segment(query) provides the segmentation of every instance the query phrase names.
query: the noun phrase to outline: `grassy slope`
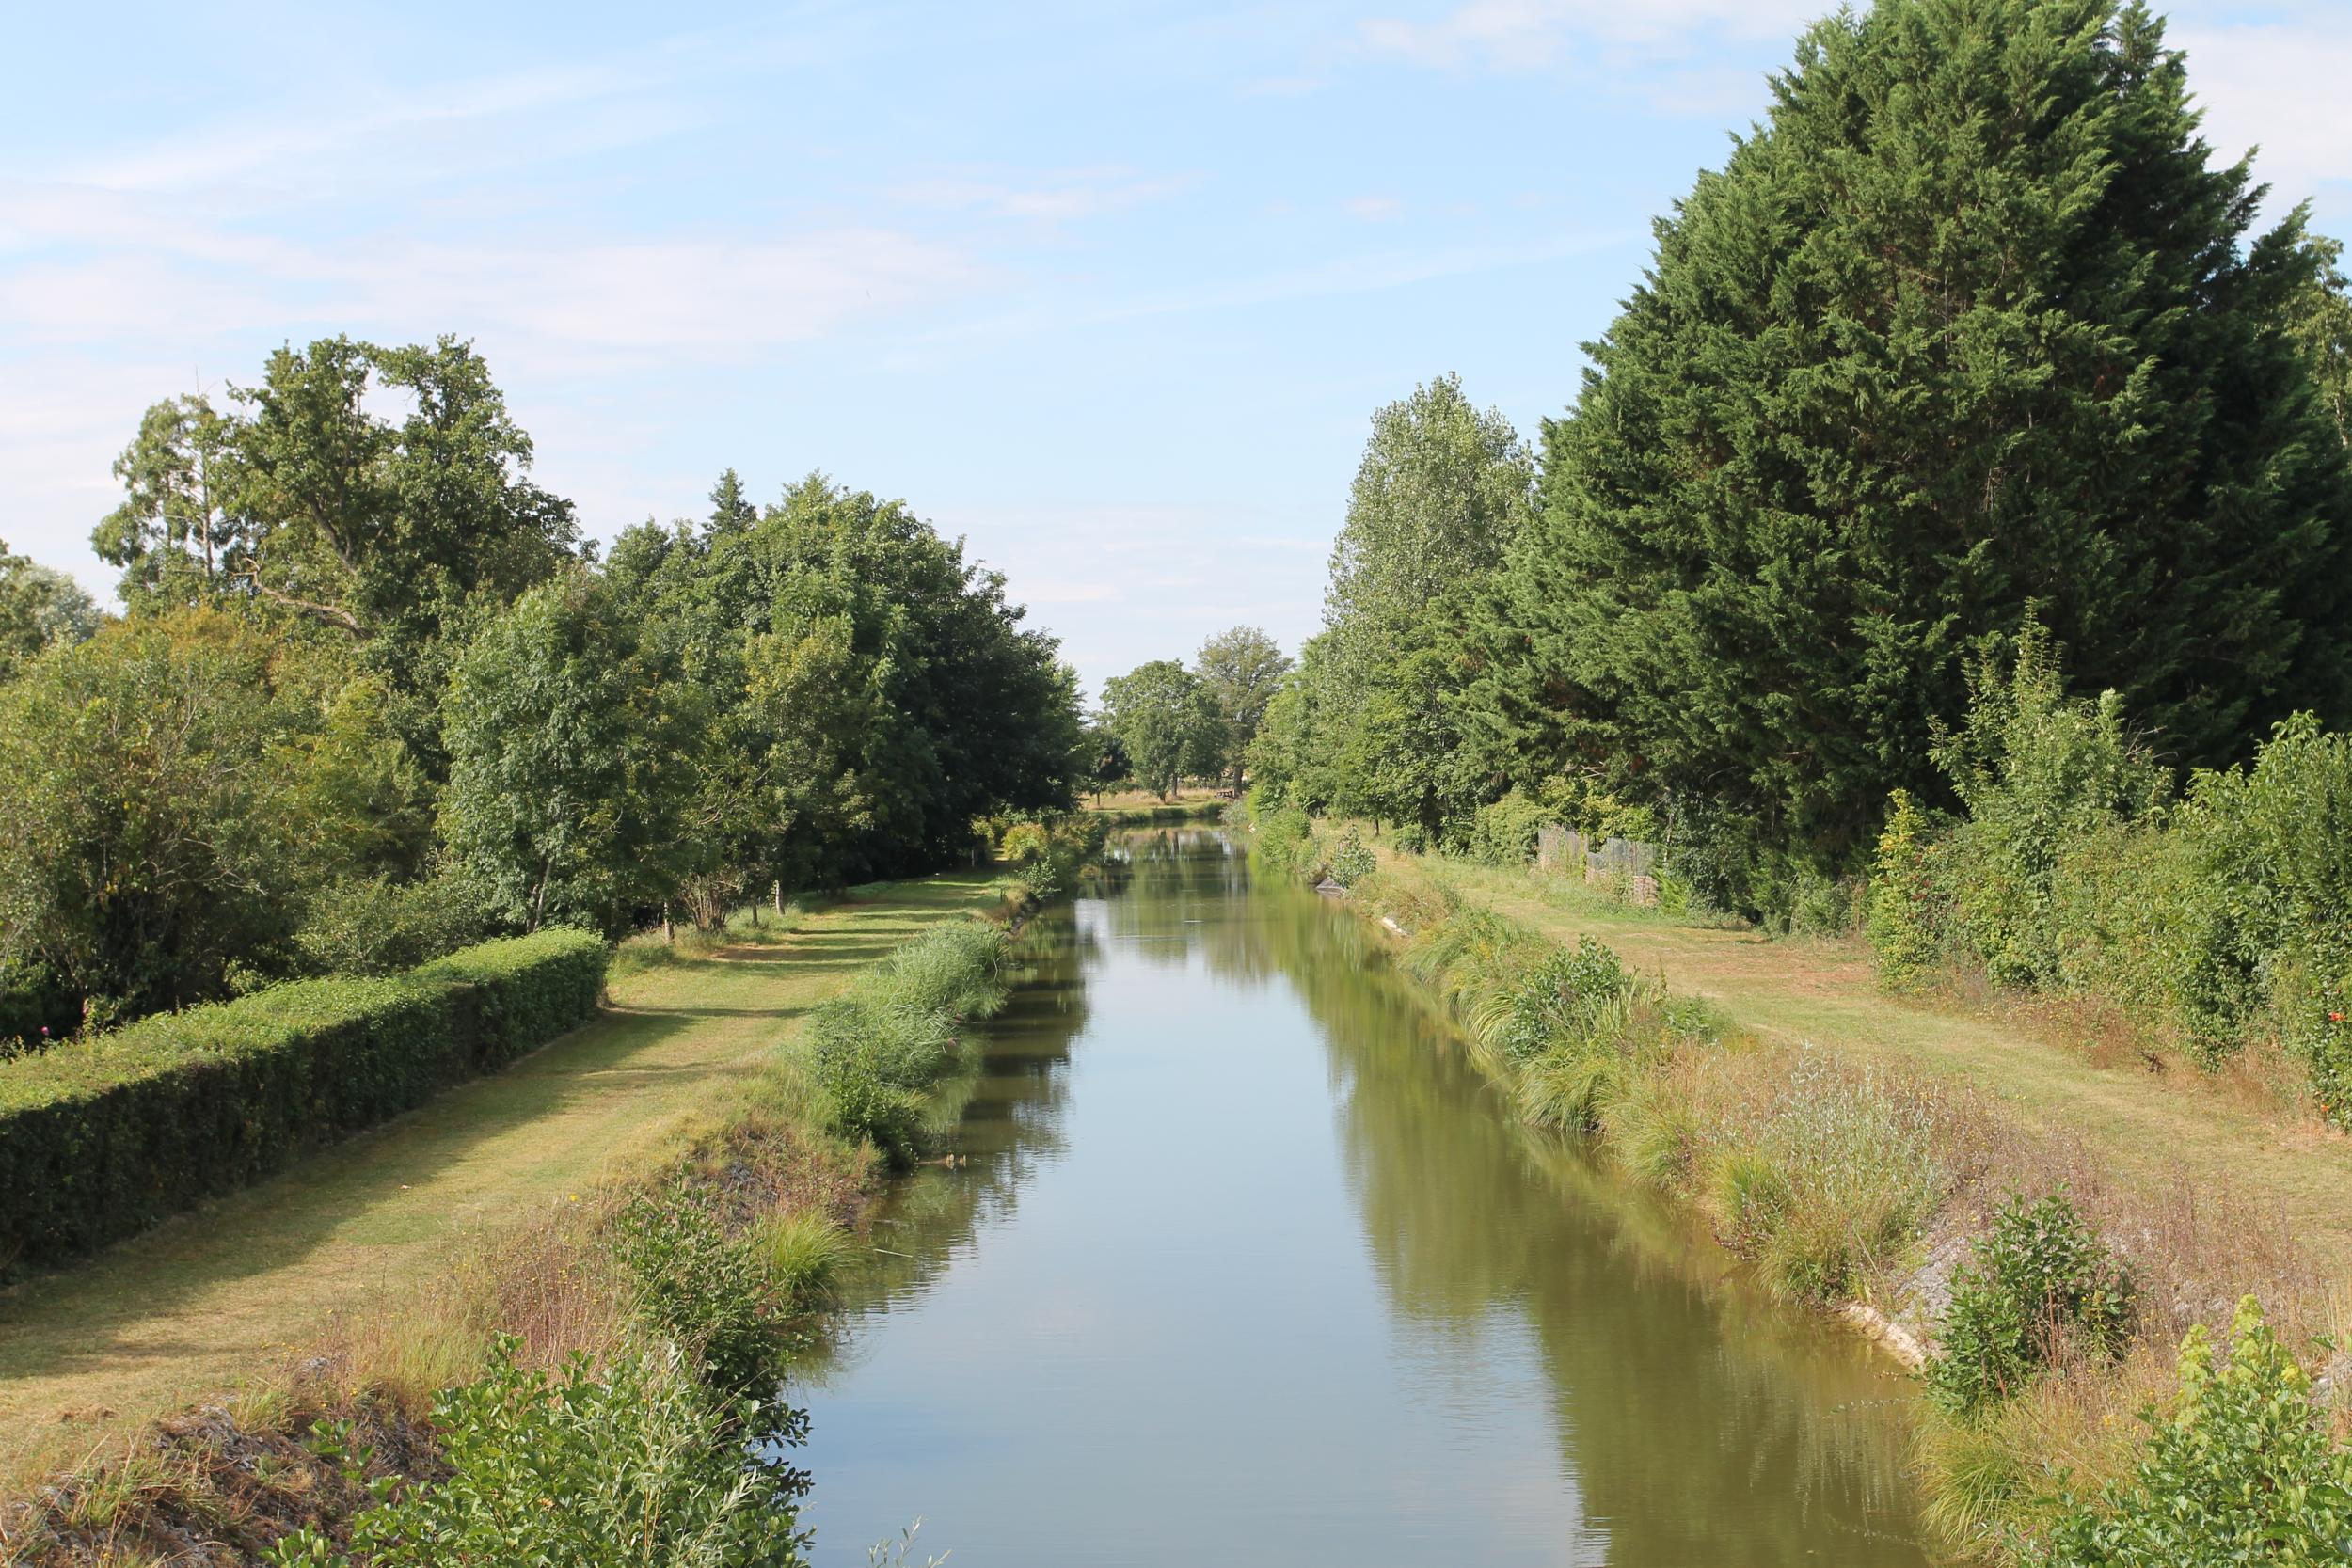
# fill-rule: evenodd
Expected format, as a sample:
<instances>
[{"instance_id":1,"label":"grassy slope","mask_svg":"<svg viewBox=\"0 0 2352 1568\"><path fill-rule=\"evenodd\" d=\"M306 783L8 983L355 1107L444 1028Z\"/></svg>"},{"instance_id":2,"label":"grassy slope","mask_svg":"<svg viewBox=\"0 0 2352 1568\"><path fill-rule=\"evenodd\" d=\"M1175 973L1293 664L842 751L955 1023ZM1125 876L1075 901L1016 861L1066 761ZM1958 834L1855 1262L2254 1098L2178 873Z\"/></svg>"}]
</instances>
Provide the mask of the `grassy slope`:
<instances>
[{"instance_id":1,"label":"grassy slope","mask_svg":"<svg viewBox=\"0 0 2352 1568\"><path fill-rule=\"evenodd\" d=\"M1992 1011L1947 1010L1890 996L1879 989L1866 954L1853 945L1810 941L1772 942L1747 932L1686 927L1653 912L1613 906L1573 884L1451 863L1405 862L1401 874L1452 884L1479 903L1534 925L1565 942L1587 932L1615 947L1630 965L1661 974L1674 990L1712 999L1734 1022L1758 1033L1831 1047L1855 1056L1900 1063L1971 1084L2006 1102L2027 1125L2075 1137L2112 1170L2153 1188L2185 1178L2197 1191L2222 1192L2280 1211L2315 1259L2340 1278L2352 1274L2352 1141L2310 1124L2296 1125L2214 1085L2156 1079L2140 1068L2104 1068Z\"/></svg>"},{"instance_id":2,"label":"grassy slope","mask_svg":"<svg viewBox=\"0 0 2352 1568\"><path fill-rule=\"evenodd\" d=\"M811 1006L845 986L855 972L921 927L995 901L989 870L880 888L803 919L788 940L615 976L613 1011L495 1077L466 1085L395 1122L319 1155L264 1185L177 1219L85 1266L0 1292L0 1475L24 1462L274 1371L322 1338L336 1312L443 1258L454 1237L579 1193L616 1161L652 1142L759 1060Z\"/></svg>"}]
</instances>

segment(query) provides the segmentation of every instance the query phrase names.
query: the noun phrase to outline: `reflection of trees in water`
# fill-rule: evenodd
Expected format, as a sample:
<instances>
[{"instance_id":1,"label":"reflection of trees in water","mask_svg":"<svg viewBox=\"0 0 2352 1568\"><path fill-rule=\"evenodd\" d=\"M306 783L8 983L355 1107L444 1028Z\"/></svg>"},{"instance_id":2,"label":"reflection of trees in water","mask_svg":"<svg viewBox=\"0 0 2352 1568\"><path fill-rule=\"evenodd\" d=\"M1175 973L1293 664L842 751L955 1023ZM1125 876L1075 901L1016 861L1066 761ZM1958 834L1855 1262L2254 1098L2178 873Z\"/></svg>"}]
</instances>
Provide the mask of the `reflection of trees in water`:
<instances>
[{"instance_id":1,"label":"reflection of trees in water","mask_svg":"<svg viewBox=\"0 0 2352 1568\"><path fill-rule=\"evenodd\" d=\"M1188 828L1136 831L1120 834L1110 846L1123 886L1102 904L1104 934L1130 942L1136 954L1157 966L1181 967L1195 949L1208 943L1228 946L1239 955L1250 944L1232 915L1248 884L1246 860L1227 837L1212 829Z\"/></svg>"},{"instance_id":2,"label":"reflection of trees in water","mask_svg":"<svg viewBox=\"0 0 2352 1568\"><path fill-rule=\"evenodd\" d=\"M1821 1326L1775 1308L1722 1276L1724 1260L1678 1221L1560 1143L1525 1129L1483 1082L1447 1031L1391 973L1360 923L1301 894L1275 889L1251 901L1254 957L1276 963L1302 995L1326 1037L1347 1174L1396 1316L1406 1334L1474 1342L1512 1318L1527 1323L1553 1380L1563 1455L1591 1525L1608 1533L1611 1561L1634 1564L1821 1560L1826 1536L1842 1563L1918 1563L1893 1386L1841 1346L1823 1347Z\"/></svg>"},{"instance_id":3,"label":"reflection of trees in water","mask_svg":"<svg viewBox=\"0 0 2352 1568\"><path fill-rule=\"evenodd\" d=\"M926 1166L898 1180L871 1215L867 1242L840 1280L840 1296L849 1308L834 1343L809 1357L803 1376L821 1383L833 1358L854 1347L856 1318L920 1294L983 1226L1011 1212L1019 1192L1040 1165L1063 1152L1069 1050L1088 1017L1083 968L1101 942L1088 903L1075 917L1069 909L1052 911L1032 924L1015 943L1011 991L1004 1011L973 1030L974 1052L965 1069L943 1087L939 1117L955 1127L952 1146L966 1163L952 1167Z\"/></svg>"},{"instance_id":4,"label":"reflection of trees in water","mask_svg":"<svg viewBox=\"0 0 2352 1568\"><path fill-rule=\"evenodd\" d=\"M1286 976L1322 1030L1346 1172L1401 1334L1471 1353L1523 1323L1551 1382L1562 1464L1613 1563L1639 1565L1832 1561L1869 1568L1917 1564L1895 1420L1882 1406L1891 1386L1845 1354L1822 1353L1820 1329L1722 1279L1725 1264L1670 1211L1645 1201L1568 1148L1526 1130L1485 1085L1444 1027L1390 969L1384 945L1347 912L1289 887L1247 897L1247 864L1214 832L1162 829L1122 835L1113 895L1047 914L1025 939L1026 973L1005 1014L987 1027L983 1067L962 1085L964 1169L925 1169L904 1182L876 1218L877 1254L846 1282L845 1300L867 1308L920 1292L985 1222L1009 1209L1027 1176L1060 1151L1070 1044L1085 1022L1084 963L1105 939L1155 964L1181 965L1196 951L1221 980L1257 985Z\"/></svg>"}]
</instances>

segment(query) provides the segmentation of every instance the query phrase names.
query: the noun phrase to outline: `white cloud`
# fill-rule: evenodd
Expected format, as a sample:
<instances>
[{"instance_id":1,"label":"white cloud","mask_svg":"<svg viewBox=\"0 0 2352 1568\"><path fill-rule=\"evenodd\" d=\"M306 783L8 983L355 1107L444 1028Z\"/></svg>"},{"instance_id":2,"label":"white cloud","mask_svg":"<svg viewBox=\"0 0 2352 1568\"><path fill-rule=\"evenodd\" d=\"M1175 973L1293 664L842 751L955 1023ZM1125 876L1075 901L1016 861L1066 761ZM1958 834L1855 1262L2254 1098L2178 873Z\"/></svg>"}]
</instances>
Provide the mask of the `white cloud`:
<instances>
[{"instance_id":1,"label":"white cloud","mask_svg":"<svg viewBox=\"0 0 2352 1568\"><path fill-rule=\"evenodd\" d=\"M1403 216L1406 206L1400 198L1387 196L1361 196L1343 202L1344 209L1352 215L1366 222L1383 222L1393 221Z\"/></svg>"},{"instance_id":2,"label":"white cloud","mask_svg":"<svg viewBox=\"0 0 2352 1568\"><path fill-rule=\"evenodd\" d=\"M1632 50L1650 56L1684 56L1711 38L1771 39L1789 37L1822 10L1820 0L1468 0L1430 21L1392 16L1369 19L1359 24L1359 37L1367 48L1436 70L1474 69L1504 72L1548 71L1602 50Z\"/></svg>"},{"instance_id":3,"label":"white cloud","mask_svg":"<svg viewBox=\"0 0 2352 1568\"><path fill-rule=\"evenodd\" d=\"M2315 193L2324 183L2352 180L2352 117L2344 111L2344 84L2352 79L2352 44L2338 28L2267 25L2175 28L2168 40L2187 54L2190 86L2205 111L2204 135L2221 159L2233 159L2259 143L2255 176L2272 185L2274 214Z\"/></svg>"},{"instance_id":4,"label":"white cloud","mask_svg":"<svg viewBox=\"0 0 2352 1568\"><path fill-rule=\"evenodd\" d=\"M1091 217L1127 209L1179 192L1197 182L1189 176L1148 177L1121 166L1022 173L990 170L954 171L900 184L886 194L902 205L940 212L975 212L1005 218L1056 222Z\"/></svg>"}]
</instances>

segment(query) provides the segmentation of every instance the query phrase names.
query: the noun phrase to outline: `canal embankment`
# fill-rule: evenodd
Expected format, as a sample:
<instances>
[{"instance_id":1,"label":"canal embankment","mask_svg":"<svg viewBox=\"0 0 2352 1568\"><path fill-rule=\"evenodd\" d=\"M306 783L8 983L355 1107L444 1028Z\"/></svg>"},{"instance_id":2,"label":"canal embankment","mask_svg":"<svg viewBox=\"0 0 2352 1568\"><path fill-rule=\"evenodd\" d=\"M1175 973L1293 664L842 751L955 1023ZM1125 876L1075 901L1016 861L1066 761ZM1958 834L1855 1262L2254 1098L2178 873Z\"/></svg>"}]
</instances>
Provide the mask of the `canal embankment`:
<instances>
[{"instance_id":1,"label":"canal embankment","mask_svg":"<svg viewBox=\"0 0 2352 1568\"><path fill-rule=\"evenodd\" d=\"M1258 843L1278 865L1312 879L1353 851L1346 905L1392 942L1398 964L1443 1006L1522 1117L1578 1134L1629 1176L1683 1202L1779 1296L1848 1320L1896 1356L1927 1366L1915 1413L1928 1513L1958 1544L1996 1557L2047 1522L2061 1485L2086 1496L2130 1476L2146 1449L2141 1410L2170 1403L2175 1349L2188 1334L2225 1335L2242 1296L2259 1297L2279 1338L2319 1365L2344 1314L2342 1181L2352 1170L2343 1141L2282 1126L2219 1091L2137 1081L1981 1011L1942 1011L1878 993L1865 960L1830 943L1768 942L1750 933L1635 911L1560 879L1391 852L1372 837L1283 822ZM2128 1286L2114 1321L2023 1331L1991 1394L1952 1398L1947 1338L1957 1281L1979 1312L1997 1245L2053 1213L2065 1213L2084 1271Z\"/></svg>"},{"instance_id":2,"label":"canal embankment","mask_svg":"<svg viewBox=\"0 0 2352 1568\"><path fill-rule=\"evenodd\" d=\"M9 1562L254 1561L288 1529L313 1528L330 1555L348 1546L357 1515L390 1498L422 1498L452 1465L442 1390L471 1388L512 1418L506 1436L532 1435L569 1400L569 1361L595 1370L608 1446L650 1440L698 1460L642 1482L683 1514L749 1484L787 1528L797 1493L776 1477L739 1471L747 1435L794 1433L790 1410L754 1389L810 1330L846 1233L878 1189L884 1159L859 1140L861 1117L897 1117L946 1066L961 1019L993 1006L1003 943L973 917L1004 910L1005 886L989 871L861 889L818 910L672 943L645 938L621 947L603 1016L498 1077L464 1085L393 1123L75 1268L33 1279L0 1296L0 1418L13 1501L0 1520L0 1556ZM684 1349L679 1366L647 1358L654 1338ZM803 1042L827 1036L827 1061Z\"/></svg>"}]
</instances>

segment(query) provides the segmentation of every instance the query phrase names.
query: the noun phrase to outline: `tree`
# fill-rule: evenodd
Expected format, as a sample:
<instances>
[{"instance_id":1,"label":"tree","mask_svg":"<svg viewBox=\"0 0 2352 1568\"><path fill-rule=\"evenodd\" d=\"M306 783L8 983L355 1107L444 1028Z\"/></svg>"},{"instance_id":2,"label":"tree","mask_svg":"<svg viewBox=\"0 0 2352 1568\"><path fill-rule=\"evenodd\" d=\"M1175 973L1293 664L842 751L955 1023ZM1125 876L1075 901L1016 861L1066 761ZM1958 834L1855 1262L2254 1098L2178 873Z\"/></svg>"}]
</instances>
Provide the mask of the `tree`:
<instances>
[{"instance_id":1,"label":"tree","mask_svg":"<svg viewBox=\"0 0 2352 1568\"><path fill-rule=\"evenodd\" d=\"M113 470L127 497L93 531L92 546L101 558L124 569L119 592L133 612L215 602L230 590L233 564L250 544L243 513L245 478L234 420L221 416L201 394L157 402L147 410L136 436L116 461Z\"/></svg>"},{"instance_id":2,"label":"tree","mask_svg":"<svg viewBox=\"0 0 2352 1568\"><path fill-rule=\"evenodd\" d=\"M1526 525L1534 476L1531 456L1501 412L1476 409L1449 374L1376 412L1333 557L1323 634L1302 650L1300 673L1279 717L1284 738L1257 755L1291 780L1302 804L1413 823L1433 843L1461 839L1478 805L1502 793L1511 781L1489 749L1472 745L1470 695L1479 673L1472 612L1490 594L1506 553Z\"/></svg>"},{"instance_id":3,"label":"tree","mask_svg":"<svg viewBox=\"0 0 2352 1568\"><path fill-rule=\"evenodd\" d=\"M1207 639L1195 657L1195 673L1216 708L1224 731L1222 762L1232 773L1236 790L1244 780L1246 753L1263 721L1267 706L1292 664L1272 638L1259 627L1243 626Z\"/></svg>"},{"instance_id":4,"label":"tree","mask_svg":"<svg viewBox=\"0 0 2352 1568\"><path fill-rule=\"evenodd\" d=\"M85 641L99 629L103 618L87 594L67 575L9 552L0 540L0 684L13 678L24 664L50 646Z\"/></svg>"},{"instance_id":5,"label":"tree","mask_svg":"<svg viewBox=\"0 0 2352 1568\"><path fill-rule=\"evenodd\" d=\"M2285 327L2304 355L2316 394L2340 440L2352 446L2352 285L2341 269L2343 242L2319 235L2304 236L2307 277L2291 306Z\"/></svg>"},{"instance_id":6,"label":"tree","mask_svg":"<svg viewBox=\"0 0 2352 1568\"><path fill-rule=\"evenodd\" d=\"M2352 712L2342 519L2352 514L2344 451L2283 321L2312 276L2300 214L2249 240L2261 192L2245 164L2216 167L2199 135L2184 62L2145 8L2101 0L1887 0L1816 24L1775 86L1770 117L1659 226L1655 263L1592 356L1575 410L1547 426L1541 516L1514 553L1498 710L1549 766L1604 768L1627 790L1709 800L1781 842L1840 863L1862 853L1892 787L1946 801L1929 737L1965 708L1964 656L1985 637L2014 639L2035 599L2088 690L2113 688L2184 761L2219 763L2298 706L2339 721Z\"/></svg>"},{"instance_id":7,"label":"tree","mask_svg":"<svg viewBox=\"0 0 2352 1568\"><path fill-rule=\"evenodd\" d=\"M1100 719L1085 726L1078 754L1078 778L1098 800L1104 791L1118 784L1132 775L1132 764L1116 733Z\"/></svg>"},{"instance_id":8,"label":"tree","mask_svg":"<svg viewBox=\"0 0 2352 1568\"><path fill-rule=\"evenodd\" d=\"M0 971L44 969L88 1001L88 1014L100 1022L221 995L239 968L263 970L297 920L297 882L286 873L301 841L274 748L300 721L299 706L280 701L269 641L235 618L201 610L114 624L89 641L40 660L0 694L0 768L11 782L0 797Z\"/></svg>"},{"instance_id":9,"label":"tree","mask_svg":"<svg viewBox=\"0 0 2352 1568\"><path fill-rule=\"evenodd\" d=\"M679 681L616 608L612 592L590 572L577 571L529 592L481 634L457 661L444 721L452 767L439 818L450 849L501 920L528 929L568 921L612 932L626 929L634 911L674 893L681 818L693 783L690 766L704 716L697 689Z\"/></svg>"},{"instance_id":10,"label":"tree","mask_svg":"<svg viewBox=\"0 0 2352 1568\"><path fill-rule=\"evenodd\" d=\"M1116 735L1128 756L1137 781L1166 800L1186 776L1218 769L1224 737L1221 719L1206 688L1199 678L1175 660L1154 660L1104 683L1104 722Z\"/></svg>"},{"instance_id":11,"label":"tree","mask_svg":"<svg viewBox=\"0 0 2352 1568\"><path fill-rule=\"evenodd\" d=\"M1409 397L1380 408L1352 486L1345 521L1334 546L1325 609L1326 625L1347 632L1351 657L1377 657L1377 640L1386 627L1417 618L1423 607L1496 570L1528 514L1534 473L1532 458L1508 420L1496 409L1478 410L1466 398L1457 376L1449 373L1418 387Z\"/></svg>"}]
</instances>

